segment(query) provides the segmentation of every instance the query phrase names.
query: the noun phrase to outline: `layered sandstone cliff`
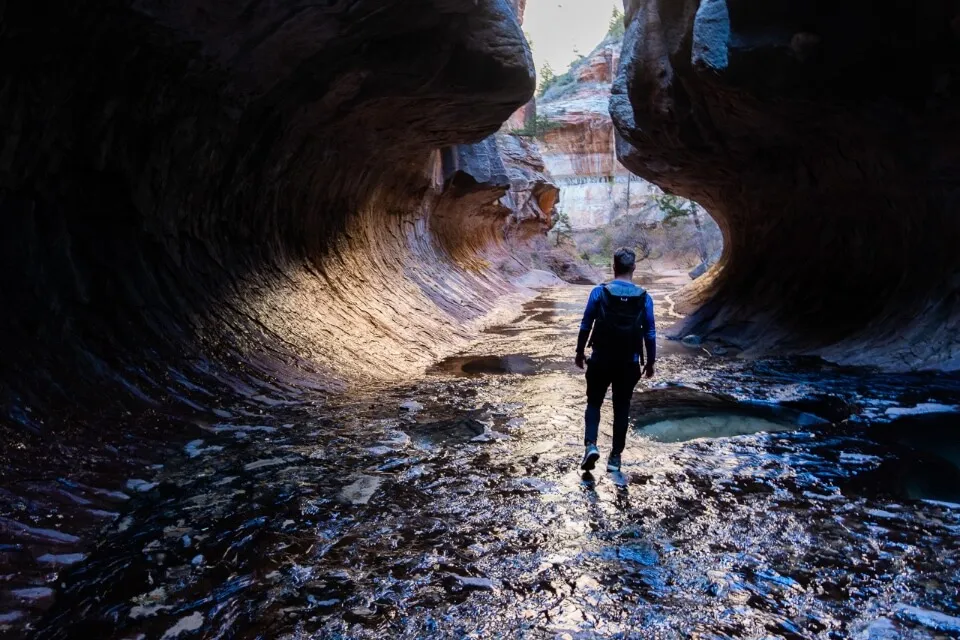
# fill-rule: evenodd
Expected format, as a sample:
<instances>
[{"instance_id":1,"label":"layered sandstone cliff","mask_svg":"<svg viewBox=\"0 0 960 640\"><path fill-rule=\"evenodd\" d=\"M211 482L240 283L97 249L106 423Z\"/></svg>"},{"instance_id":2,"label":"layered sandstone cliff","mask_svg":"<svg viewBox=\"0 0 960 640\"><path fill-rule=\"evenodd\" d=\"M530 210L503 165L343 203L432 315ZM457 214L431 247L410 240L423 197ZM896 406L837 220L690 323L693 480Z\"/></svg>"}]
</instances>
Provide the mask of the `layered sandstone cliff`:
<instances>
[{"instance_id":1,"label":"layered sandstone cliff","mask_svg":"<svg viewBox=\"0 0 960 640\"><path fill-rule=\"evenodd\" d=\"M621 165L616 156L614 127L609 113L609 98L615 70L619 63L621 43L617 38L607 38L555 82L536 103L537 114L542 131L538 132L539 146L549 173L556 183L562 187L562 198L557 210L568 215L574 230L593 229L611 223L616 218L627 213L648 215L653 213L647 205L653 191L649 183L633 175Z\"/></svg>"},{"instance_id":2,"label":"layered sandstone cliff","mask_svg":"<svg viewBox=\"0 0 960 640\"><path fill-rule=\"evenodd\" d=\"M955 5L944 2L878 4L860 0L824 12L816 3L707 0L630 0L627 4L627 32L610 108L622 140L617 149L622 162L637 174L673 192L701 202L717 219L726 235L722 266L701 283L693 301L701 304L684 329L721 336L755 350L820 354L839 362L900 368L960 368L957 334L960 255L956 250L960 130L958 121L960 53Z\"/></svg>"},{"instance_id":3,"label":"layered sandstone cliff","mask_svg":"<svg viewBox=\"0 0 960 640\"><path fill-rule=\"evenodd\" d=\"M0 38L4 80L0 94L0 208L3 212L2 252L2 401L7 415L24 428L43 429L35 407L174 404L209 411L224 397L271 398L349 380L407 374L463 344L518 291L493 268L508 258L511 242L545 229L557 190L527 162L521 141L488 137L531 95L534 83L531 58L510 4L502 0L367 1L293 5L139 1L123 8L55 1L7 6Z\"/></svg>"}]
</instances>

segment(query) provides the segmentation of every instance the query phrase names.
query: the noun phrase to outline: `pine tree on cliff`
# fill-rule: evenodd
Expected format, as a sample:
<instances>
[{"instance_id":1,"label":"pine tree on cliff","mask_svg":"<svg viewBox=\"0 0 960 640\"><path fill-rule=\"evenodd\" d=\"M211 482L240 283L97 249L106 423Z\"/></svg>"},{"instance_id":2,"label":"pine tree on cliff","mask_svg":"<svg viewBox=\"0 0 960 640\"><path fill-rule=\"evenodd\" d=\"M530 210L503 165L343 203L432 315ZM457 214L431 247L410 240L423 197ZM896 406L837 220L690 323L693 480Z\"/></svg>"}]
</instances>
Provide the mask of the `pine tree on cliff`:
<instances>
[{"instance_id":1,"label":"pine tree on cliff","mask_svg":"<svg viewBox=\"0 0 960 640\"><path fill-rule=\"evenodd\" d=\"M612 37L618 39L622 39L625 34L625 17L623 12L618 8L614 6L607 33L608 37Z\"/></svg>"}]
</instances>

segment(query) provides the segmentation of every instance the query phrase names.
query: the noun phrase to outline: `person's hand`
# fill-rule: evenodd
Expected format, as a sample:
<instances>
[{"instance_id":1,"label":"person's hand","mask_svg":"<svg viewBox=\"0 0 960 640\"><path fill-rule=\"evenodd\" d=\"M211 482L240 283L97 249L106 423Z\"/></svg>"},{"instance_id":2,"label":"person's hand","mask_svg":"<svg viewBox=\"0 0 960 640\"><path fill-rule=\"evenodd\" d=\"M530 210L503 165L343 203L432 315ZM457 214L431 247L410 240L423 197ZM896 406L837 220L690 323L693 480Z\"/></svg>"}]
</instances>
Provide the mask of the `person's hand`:
<instances>
[{"instance_id":1,"label":"person's hand","mask_svg":"<svg viewBox=\"0 0 960 640\"><path fill-rule=\"evenodd\" d=\"M582 353L577 353L575 359L575 363L578 368L583 369L585 361L585 355Z\"/></svg>"},{"instance_id":2,"label":"person's hand","mask_svg":"<svg viewBox=\"0 0 960 640\"><path fill-rule=\"evenodd\" d=\"M651 362L646 364L643 371L646 378L652 378L655 372L654 367L654 363Z\"/></svg>"}]
</instances>

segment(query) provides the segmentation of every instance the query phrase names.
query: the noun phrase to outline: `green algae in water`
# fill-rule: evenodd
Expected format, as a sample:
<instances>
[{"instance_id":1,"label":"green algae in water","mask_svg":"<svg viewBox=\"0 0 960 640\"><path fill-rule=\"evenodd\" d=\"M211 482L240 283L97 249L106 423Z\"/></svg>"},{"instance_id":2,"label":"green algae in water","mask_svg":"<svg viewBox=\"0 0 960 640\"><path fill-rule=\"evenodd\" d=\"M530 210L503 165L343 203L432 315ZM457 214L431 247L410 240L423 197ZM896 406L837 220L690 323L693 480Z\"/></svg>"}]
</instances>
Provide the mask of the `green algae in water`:
<instances>
[{"instance_id":1,"label":"green algae in water","mask_svg":"<svg viewBox=\"0 0 960 640\"><path fill-rule=\"evenodd\" d=\"M639 434L657 442L675 443L704 438L726 438L765 432L789 431L797 429L796 425L777 422L764 418L731 414L709 414L662 420L639 428Z\"/></svg>"}]
</instances>

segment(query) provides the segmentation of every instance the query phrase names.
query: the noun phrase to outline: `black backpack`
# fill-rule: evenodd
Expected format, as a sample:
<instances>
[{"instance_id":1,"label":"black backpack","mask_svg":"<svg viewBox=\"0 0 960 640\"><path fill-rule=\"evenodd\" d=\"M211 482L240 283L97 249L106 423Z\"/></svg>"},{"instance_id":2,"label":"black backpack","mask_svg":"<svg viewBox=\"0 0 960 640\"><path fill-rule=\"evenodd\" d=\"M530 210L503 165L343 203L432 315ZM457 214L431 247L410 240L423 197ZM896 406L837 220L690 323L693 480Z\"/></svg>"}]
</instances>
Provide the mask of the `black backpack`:
<instances>
[{"instance_id":1,"label":"black backpack","mask_svg":"<svg viewBox=\"0 0 960 640\"><path fill-rule=\"evenodd\" d=\"M644 323L644 312L648 293L640 287L639 292L625 296L612 293L609 284L603 285L597 316L590 342L597 352L609 357L627 359L635 353L640 354L640 363L644 362L643 346Z\"/></svg>"}]
</instances>

